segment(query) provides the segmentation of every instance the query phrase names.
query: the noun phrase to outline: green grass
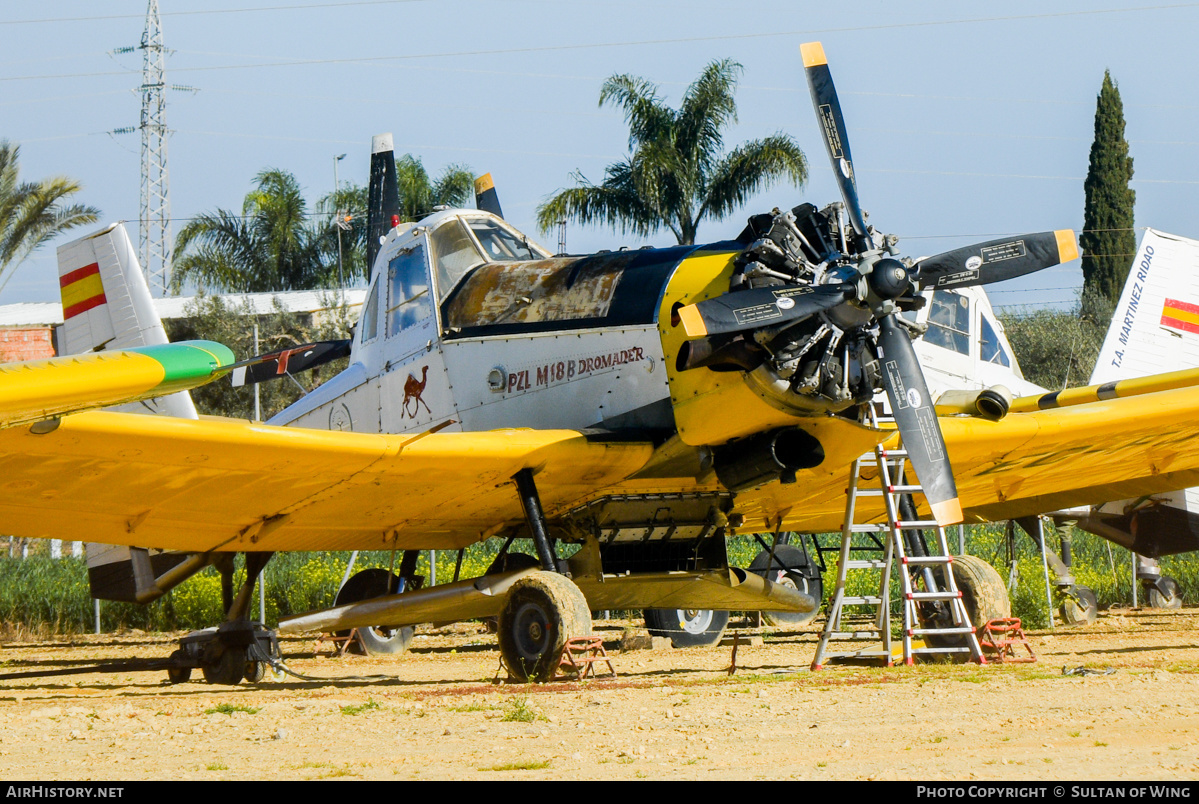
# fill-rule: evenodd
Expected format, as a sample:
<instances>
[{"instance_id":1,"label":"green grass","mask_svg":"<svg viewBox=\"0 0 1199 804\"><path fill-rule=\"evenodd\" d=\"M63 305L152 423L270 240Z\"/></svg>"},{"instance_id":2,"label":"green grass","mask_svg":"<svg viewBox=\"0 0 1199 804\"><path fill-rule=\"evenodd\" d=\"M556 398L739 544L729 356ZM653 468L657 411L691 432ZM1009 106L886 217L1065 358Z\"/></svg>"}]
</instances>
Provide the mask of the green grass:
<instances>
[{"instance_id":1,"label":"green grass","mask_svg":"<svg viewBox=\"0 0 1199 804\"><path fill-rule=\"evenodd\" d=\"M342 715L353 716L360 714L367 711L376 710L380 708L380 704L372 699L362 704L341 706L340 711Z\"/></svg>"},{"instance_id":2,"label":"green grass","mask_svg":"<svg viewBox=\"0 0 1199 804\"><path fill-rule=\"evenodd\" d=\"M527 696L515 696L509 699L507 708L500 721L507 722L532 722L549 720L545 716L530 707Z\"/></svg>"},{"instance_id":3,"label":"green grass","mask_svg":"<svg viewBox=\"0 0 1199 804\"><path fill-rule=\"evenodd\" d=\"M260 708L252 707L240 704L231 704L225 703L205 710L204 714L218 714L231 715L237 712L242 712L251 715L255 714L260 711Z\"/></svg>"},{"instance_id":4,"label":"green grass","mask_svg":"<svg viewBox=\"0 0 1199 804\"><path fill-rule=\"evenodd\" d=\"M210 771L215 771L228 770L228 766L222 762L218 761L207 765L206 769Z\"/></svg>"},{"instance_id":5,"label":"green grass","mask_svg":"<svg viewBox=\"0 0 1199 804\"><path fill-rule=\"evenodd\" d=\"M551 765L551 760L548 759L544 760L532 760L512 762L477 768L480 771L495 771L536 770L545 769Z\"/></svg>"}]
</instances>

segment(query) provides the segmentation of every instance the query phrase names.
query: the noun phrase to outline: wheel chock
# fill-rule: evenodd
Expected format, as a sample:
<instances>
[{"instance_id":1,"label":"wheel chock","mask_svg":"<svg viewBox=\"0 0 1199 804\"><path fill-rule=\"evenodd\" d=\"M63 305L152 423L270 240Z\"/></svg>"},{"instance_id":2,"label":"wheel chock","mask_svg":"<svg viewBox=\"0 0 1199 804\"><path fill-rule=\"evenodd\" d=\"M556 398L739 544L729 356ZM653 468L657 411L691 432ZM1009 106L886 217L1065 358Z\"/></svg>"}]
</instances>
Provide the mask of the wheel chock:
<instances>
[{"instance_id":1,"label":"wheel chock","mask_svg":"<svg viewBox=\"0 0 1199 804\"><path fill-rule=\"evenodd\" d=\"M1021 619L1013 617L995 619L987 622L979 632L979 644L985 650L993 654L995 659L1000 663L1015 662L1036 662L1037 658L1022 629ZM1027 652L1027 656L1018 656L1014 648L1015 644L1022 644Z\"/></svg>"}]
</instances>

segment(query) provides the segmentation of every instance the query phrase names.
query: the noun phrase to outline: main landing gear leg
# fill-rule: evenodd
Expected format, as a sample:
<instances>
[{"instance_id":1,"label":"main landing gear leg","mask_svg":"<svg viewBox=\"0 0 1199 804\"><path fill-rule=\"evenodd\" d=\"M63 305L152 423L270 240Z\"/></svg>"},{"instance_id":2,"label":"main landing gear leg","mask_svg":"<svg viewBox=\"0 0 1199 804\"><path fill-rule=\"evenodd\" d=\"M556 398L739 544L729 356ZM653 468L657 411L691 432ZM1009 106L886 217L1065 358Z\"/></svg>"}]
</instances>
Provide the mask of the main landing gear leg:
<instances>
[{"instance_id":1,"label":"main landing gear leg","mask_svg":"<svg viewBox=\"0 0 1199 804\"><path fill-rule=\"evenodd\" d=\"M232 593L233 554L226 554L215 562L222 576L222 595L227 611L226 620L221 626L191 633L180 642L180 648L171 655L174 665L167 673L172 684L189 680L192 669L199 668L208 683L234 685L245 679L256 683L264 678L272 660L280 657L276 635L261 624L248 619L255 584L260 573L273 554L269 552L246 553L246 580L235 597Z\"/></svg>"},{"instance_id":2,"label":"main landing gear leg","mask_svg":"<svg viewBox=\"0 0 1199 804\"><path fill-rule=\"evenodd\" d=\"M570 638L591 633L590 609L581 591L564 573L560 575L532 471L524 468L514 478L526 519L536 550L541 570L520 579L511 587L499 617L498 640L503 660L511 675L521 681L549 681L555 676L561 651Z\"/></svg>"}]
</instances>

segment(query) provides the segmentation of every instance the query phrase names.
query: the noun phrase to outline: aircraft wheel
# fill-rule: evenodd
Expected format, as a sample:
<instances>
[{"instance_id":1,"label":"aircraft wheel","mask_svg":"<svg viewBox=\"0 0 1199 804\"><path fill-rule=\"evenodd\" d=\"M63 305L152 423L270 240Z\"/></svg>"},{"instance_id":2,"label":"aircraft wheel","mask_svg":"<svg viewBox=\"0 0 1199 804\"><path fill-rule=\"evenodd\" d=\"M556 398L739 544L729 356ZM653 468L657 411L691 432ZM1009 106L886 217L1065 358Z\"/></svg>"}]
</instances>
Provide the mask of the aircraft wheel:
<instances>
[{"instance_id":1,"label":"aircraft wheel","mask_svg":"<svg viewBox=\"0 0 1199 804\"><path fill-rule=\"evenodd\" d=\"M192 668L189 666L174 666L168 668L168 679L171 684L176 684L185 683L190 680ZM187 658L187 654L183 649L179 649L171 653L170 660L181 660Z\"/></svg>"},{"instance_id":2,"label":"aircraft wheel","mask_svg":"<svg viewBox=\"0 0 1199 804\"><path fill-rule=\"evenodd\" d=\"M484 573L485 576L494 575L517 570L540 567L539 560L528 554L517 552L507 552L499 554ZM498 617L485 617L483 623L488 633L498 633Z\"/></svg>"},{"instance_id":3,"label":"aircraft wheel","mask_svg":"<svg viewBox=\"0 0 1199 804\"><path fill-rule=\"evenodd\" d=\"M339 591L335 600L335 605L354 603L390 594L395 587L395 576L383 568L371 568L359 572L352 576ZM410 625L398 628L376 627L358 628L358 646L367 656L401 655L406 651L412 641L414 630ZM338 636L348 636L349 632L338 632Z\"/></svg>"},{"instance_id":4,"label":"aircraft wheel","mask_svg":"<svg viewBox=\"0 0 1199 804\"><path fill-rule=\"evenodd\" d=\"M805 593L820 602L823 595L823 584L820 570L812 564L803 550L790 545L781 544L776 546L772 570L769 550L758 553L747 569L782 586ZM766 622L775 626L798 626L810 623L818 614L819 608L808 613L788 612L762 612Z\"/></svg>"},{"instance_id":5,"label":"aircraft wheel","mask_svg":"<svg viewBox=\"0 0 1199 804\"><path fill-rule=\"evenodd\" d=\"M262 681L266 674L267 664L259 661L247 661L244 670L244 678L247 682L254 683L258 683Z\"/></svg>"},{"instance_id":6,"label":"aircraft wheel","mask_svg":"<svg viewBox=\"0 0 1199 804\"><path fill-rule=\"evenodd\" d=\"M246 649L242 647L224 647L215 642L209 644L214 650L207 651L203 661L202 670L206 682L212 684L237 685L243 678L248 664ZM219 650L219 655L211 655Z\"/></svg>"},{"instance_id":7,"label":"aircraft wheel","mask_svg":"<svg viewBox=\"0 0 1199 804\"><path fill-rule=\"evenodd\" d=\"M513 676L521 681L542 682L552 680L556 673L561 652L568 638L590 634L591 630L590 610L585 597L575 584L561 574L539 571L519 579L510 589L498 621L498 642L505 664Z\"/></svg>"},{"instance_id":8,"label":"aircraft wheel","mask_svg":"<svg viewBox=\"0 0 1199 804\"><path fill-rule=\"evenodd\" d=\"M647 628L652 635L669 637L674 648L709 647L718 645L729 622L729 611L668 609L647 609L643 612Z\"/></svg>"},{"instance_id":9,"label":"aircraft wheel","mask_svg":"<svg viewBox=\"0 0 1199 804\"><path fill-rule=\"evenodd\" d=\"M966 613L971 623L976 629L980 629L992 619L1011 617L1011 605L1005 584L996 570L984 560L976 556L964 554L955 556L952 564L954 581L961 594ZM965 636L956 634L942 635L929 634L925 639L930 645L941 647L965 646L966 642ZM937 621L927 623L927 627L952 627L953 623L946 606L941 608ZM922 612L932 607L922 607Z\"/></svg>"},{"instance_id":10,"label":"aircraft wheel","mask_svg":"<svg viewBox=\"0 0 1199 804\"><path fill-rule=\"evenodd\" d=\"M1155 585L1149 586L1146 595L1149 606L1153 608L1176 610L1182 608L1182 595L1178 582L1172 577L1163 574Z\"/></svg>"},{"instance_id":11,"label":"aircraft wheel","mask_svg":"<svg viewBox=\"0 0 1199 804\"><path fill-rule=\"evenodd\" d=\"M1093 590L1085 586L1076 585L1071 587L1061 607L1061 615L1064 622L1068 625L1073 626L1094 624L1097 619L1098 608L1096 595Z\"/></svg>"}]
</instances>

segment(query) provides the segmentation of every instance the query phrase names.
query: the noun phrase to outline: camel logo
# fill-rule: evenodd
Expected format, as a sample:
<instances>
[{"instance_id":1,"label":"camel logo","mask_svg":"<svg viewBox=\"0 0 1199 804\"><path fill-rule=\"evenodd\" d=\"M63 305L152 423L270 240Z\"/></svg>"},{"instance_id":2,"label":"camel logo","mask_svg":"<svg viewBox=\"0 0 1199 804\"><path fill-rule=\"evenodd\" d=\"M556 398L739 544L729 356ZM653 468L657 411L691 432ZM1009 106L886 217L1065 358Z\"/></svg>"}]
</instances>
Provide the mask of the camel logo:
<instances>
[{"instance_id":1,"label":"camel logo","mask_svg":"<svg viewBox=\"0 0 1199 804\"><path fill-rule=\"evenodd\" d=\"M423 366L420 381L410 372L404 386L404 395L401 408L402 414L415 419L422 404L431 415L430 407L422 400L422 395L427 383L428 366Z\"/></svg>"}]
</instances>

